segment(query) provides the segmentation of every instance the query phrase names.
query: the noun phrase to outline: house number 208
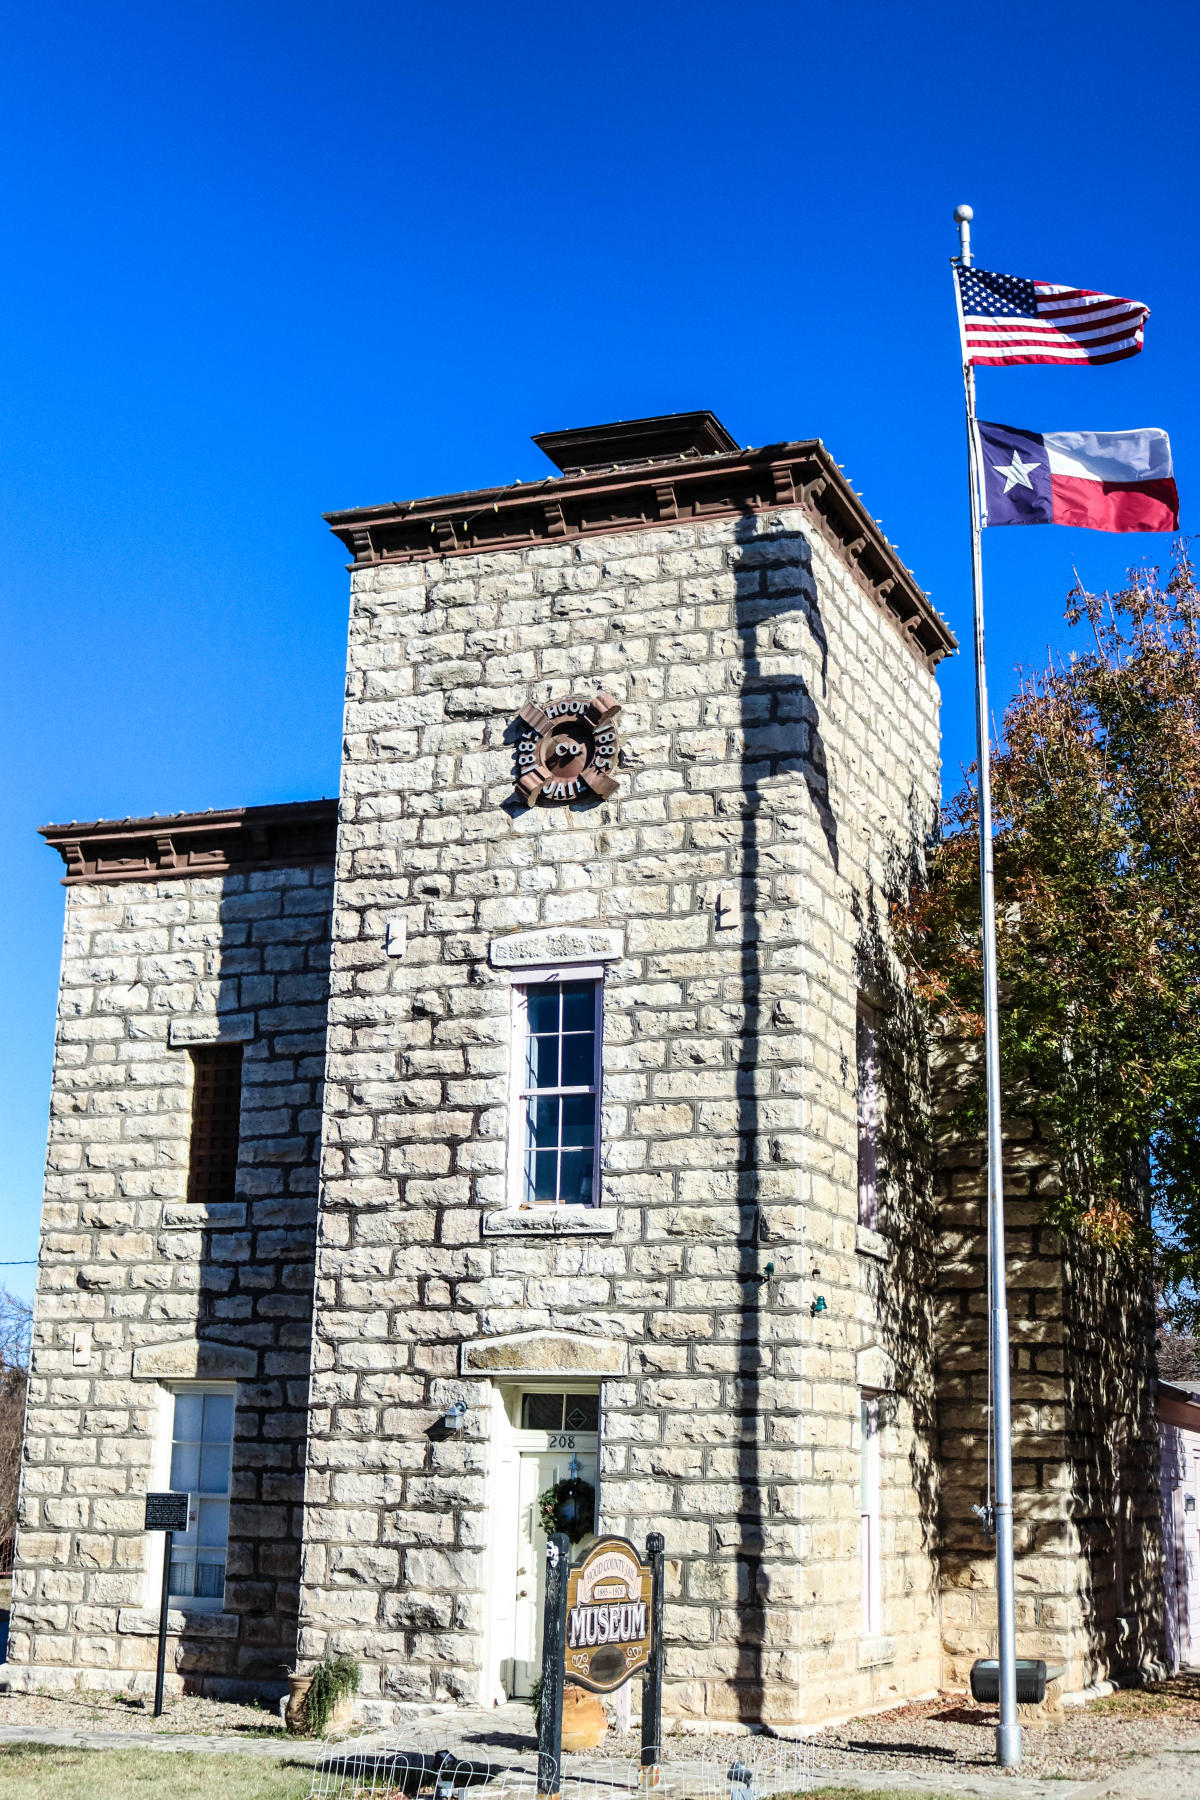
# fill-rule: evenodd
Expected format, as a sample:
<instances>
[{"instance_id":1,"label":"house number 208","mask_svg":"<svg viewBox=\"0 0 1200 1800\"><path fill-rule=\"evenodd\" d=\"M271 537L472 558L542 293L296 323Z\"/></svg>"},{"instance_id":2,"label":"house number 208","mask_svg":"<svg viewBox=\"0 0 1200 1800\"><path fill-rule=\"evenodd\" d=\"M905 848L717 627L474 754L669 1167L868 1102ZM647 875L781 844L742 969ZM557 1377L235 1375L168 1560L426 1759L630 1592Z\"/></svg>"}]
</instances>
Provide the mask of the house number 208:
<instances>
[{"instance_id":1,"label":"house number 208","mask_svg":"<svg viewBox=\"0 0 1200 1800\"><path fill-rule=\"evenodd\" d=\"M551 1435L549 1441L549 1449L568 1448L575 1449L575 1439L573 1435Z\"/></svg>"}]
</instances>

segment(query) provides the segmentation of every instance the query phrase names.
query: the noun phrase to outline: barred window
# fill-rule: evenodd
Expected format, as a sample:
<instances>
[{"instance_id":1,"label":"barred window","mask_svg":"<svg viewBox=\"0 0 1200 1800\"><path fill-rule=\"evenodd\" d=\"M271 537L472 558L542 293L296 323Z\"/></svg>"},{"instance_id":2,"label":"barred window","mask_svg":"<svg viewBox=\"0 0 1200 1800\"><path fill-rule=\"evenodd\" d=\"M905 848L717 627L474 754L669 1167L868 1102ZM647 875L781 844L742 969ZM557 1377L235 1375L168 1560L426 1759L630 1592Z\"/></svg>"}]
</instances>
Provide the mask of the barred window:
<instances>
[{"instance_id":1,"label":"barred window","mask_svg":"<svg viewBox=\"0 0 1200 1800\"><path fill-rule=\"evenodd\" d=\"M240 1042L197 1046L191 1052L193 1063L193 1092L187 1200L202 1202L227 1202L235 1198L240 1116L242 1048Z\"/></svg>"}]
</instances>

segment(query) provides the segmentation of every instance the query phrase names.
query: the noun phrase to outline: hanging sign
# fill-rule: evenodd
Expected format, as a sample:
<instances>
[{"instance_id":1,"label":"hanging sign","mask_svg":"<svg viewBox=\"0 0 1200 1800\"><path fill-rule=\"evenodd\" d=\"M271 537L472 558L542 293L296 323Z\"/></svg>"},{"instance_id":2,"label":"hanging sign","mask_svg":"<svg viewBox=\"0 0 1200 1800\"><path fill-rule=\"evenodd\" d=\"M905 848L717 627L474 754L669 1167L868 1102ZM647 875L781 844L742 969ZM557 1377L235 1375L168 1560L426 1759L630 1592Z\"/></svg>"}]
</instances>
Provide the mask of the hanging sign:
<instances>
[{"instance_id":1,"label":"hanging sign","mask_svg":"<svg viewBox=\"0 0 1200 1800\"><path fill-rule=\"evenodd\" d=\"M652 1565L641 1560L634 1545L623 1537L605 1537L592 1544L584 1558L569 1570L566 1596L565 1679L598 1694L614 1691L650 1662L652 1651Z\"/></svg>"}]
</instances>

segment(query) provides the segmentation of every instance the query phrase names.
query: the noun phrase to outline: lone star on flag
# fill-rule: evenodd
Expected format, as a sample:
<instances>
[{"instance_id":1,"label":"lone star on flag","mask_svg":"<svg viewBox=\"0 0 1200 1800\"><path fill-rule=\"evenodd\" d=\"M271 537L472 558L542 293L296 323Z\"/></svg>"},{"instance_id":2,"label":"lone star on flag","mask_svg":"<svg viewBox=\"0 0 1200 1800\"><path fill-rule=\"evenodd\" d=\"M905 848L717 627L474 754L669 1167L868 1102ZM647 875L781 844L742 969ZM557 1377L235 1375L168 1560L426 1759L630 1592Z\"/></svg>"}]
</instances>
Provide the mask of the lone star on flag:
<instances>
[{"instance_id":1,"label":"lone star on flag","mask_svg":"<svg viewBox=\"0 0 1200 1800\"><path fill-rule=\"evenodd\" d=\"M1006 495L1014 485L1018 485L1031 489L1033 485L1029 478L1030 472L1042 465L1036 461L1022 462L1018 451L1013 449L1011 465L992 465L996 473L1005 476L1005 491Z\"/></svg>"}]
</instances>

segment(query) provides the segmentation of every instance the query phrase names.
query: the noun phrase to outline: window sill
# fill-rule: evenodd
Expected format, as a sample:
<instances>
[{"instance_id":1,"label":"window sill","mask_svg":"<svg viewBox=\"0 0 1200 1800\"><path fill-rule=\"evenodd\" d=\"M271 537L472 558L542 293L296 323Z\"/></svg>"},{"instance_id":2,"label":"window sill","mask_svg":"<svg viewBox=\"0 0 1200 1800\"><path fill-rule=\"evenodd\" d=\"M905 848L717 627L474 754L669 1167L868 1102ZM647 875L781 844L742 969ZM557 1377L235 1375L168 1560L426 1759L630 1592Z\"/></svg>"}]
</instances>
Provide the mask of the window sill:
<instances>
[{"instance_id":1,"label":"window sill","mask_svg":"<svg viewBox=\"0 0 1200 1800\"><path fill-rule=\"evenodd\" d=\"M860 1639L858 1650L857 1666L860 1670L889 1664L895 1660L897 1649L896 1641L889 1637L876 1636Z\"/></svg>"},{"instance_id":2,"label":"window sill","mask_svg":"<svg viewBox=\"0 0 1200 1800\"><path fill-rule=\"evenodd\" d=\"M884 1262L891 1261L893 1253L892 1244L884 1235L869 1227L860 1224L856 1226L856 1253Z\"/></svg>"},{"instance_id":3,"label":"window sill","mask_svg":"<svg viewBox=\"0 0 1200 1800\"><path fill-rule=\"evenodd\" d=\"M168 1610L167 1623L168 1634L234 1639L238 1634L239 1614L223 1611L218 1607L192 1606L182 1609L174 1605ZM159 1625L158 1611L122 1607L118 1614L118 1633L130 1635L157 1636Z\"/></svg>"},{"instance_id":4,"label":"window sill","mask_svg":"<svg viewBox=\"0 0 1200 1800\"><path fill-rule=\"evenodd\" d=\"M616 1209L575 1206L547 1206L539 1208L517 1209L499 1209L483 1214L483 1237L554 1237L611 1236L618 1230Z\"/></svg>"}]
</instances>

